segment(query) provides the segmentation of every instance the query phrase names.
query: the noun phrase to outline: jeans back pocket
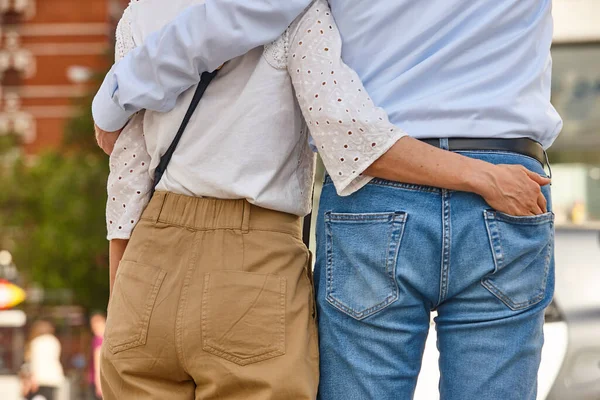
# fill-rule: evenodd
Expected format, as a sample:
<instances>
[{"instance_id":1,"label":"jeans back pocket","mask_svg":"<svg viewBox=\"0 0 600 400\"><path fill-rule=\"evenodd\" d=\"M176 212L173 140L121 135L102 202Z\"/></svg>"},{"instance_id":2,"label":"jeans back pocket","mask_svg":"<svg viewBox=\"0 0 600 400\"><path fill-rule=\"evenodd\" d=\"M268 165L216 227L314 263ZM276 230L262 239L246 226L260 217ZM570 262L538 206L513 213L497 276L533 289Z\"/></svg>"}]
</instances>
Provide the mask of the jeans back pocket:
<instances>
[{"instance_id":1,"label":"jeans back pocket","mask_svg":"<svg viewBox=\"0 0 600 400\"><path fill-rule=\"evenodd\" d=\"M540 215L517 217L489 210L484 212L485 220L495 265L494 271L483 278L482 285L511 309L515 311L525 309L538 303L544 298L545 294L550 265L553 256L554 234L554 216L551 212Z\"/></svg>"},{"instance_id":2,"label":"jeans back pocket","mask_svg":"<svg viewBox=\"0 0 600 400\"><path fill-rule=\"evenodd\" d=\"M251 273L238 271L216 271L205 274L202 304L202 334L203 350L237 364L243 366L280 356L285 354L285 342L286 278L275 275Z\"/></svg>"},{"instance_id":3,"label":"jeans back pocket","mask_svg":"<svg viewBox=\"0 0 600 400\"><path fill-rule=\"evenodd\" d=\"M398 287L395 276L397 258L407 216L405 212L355 214L327 212L325 216L327 264L327 281L326 298L330 304L351 317L361 320L380 311L398 299Z\"/></svg>"},{"instance_id":4,"label":"jeans back pocket","mask_svg":"<svg viewBox=\"0 0 600 400\"><path fill-rule=\"evenodd\" d=\"M122 261L119 266L111 300L108 308L105 338L107 347L113 354L133 348L145 345L147 337L150 320L158 293L167 273L160 268L129 261Z\"/></svg>"}]
</instances>

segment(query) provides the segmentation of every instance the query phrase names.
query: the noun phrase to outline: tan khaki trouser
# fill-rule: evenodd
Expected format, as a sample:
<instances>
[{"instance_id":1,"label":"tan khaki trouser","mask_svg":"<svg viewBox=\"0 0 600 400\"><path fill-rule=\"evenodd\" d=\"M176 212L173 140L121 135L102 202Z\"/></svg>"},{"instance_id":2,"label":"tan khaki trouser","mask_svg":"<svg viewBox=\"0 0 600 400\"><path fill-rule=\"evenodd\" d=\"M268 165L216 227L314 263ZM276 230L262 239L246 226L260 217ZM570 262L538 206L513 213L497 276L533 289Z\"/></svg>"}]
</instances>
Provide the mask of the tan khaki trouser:
<instances>
[{"instance_id":1,"label":"tan khaki trouser","mask_svg":"<svg viewBox=\"0 0 600 400\"><path fill-rule=\"evenodd\" d=\"M298 217L253 206L242 200L221 200L194 198L158 191L154 196L134 232L119 268L109 309L101 362L102 389L106 400L121 399L204 399L283 399L288 400L315 399L318 385L318 346L308 251L301 241L301 221Z\"/></svg>"}]
</instances>

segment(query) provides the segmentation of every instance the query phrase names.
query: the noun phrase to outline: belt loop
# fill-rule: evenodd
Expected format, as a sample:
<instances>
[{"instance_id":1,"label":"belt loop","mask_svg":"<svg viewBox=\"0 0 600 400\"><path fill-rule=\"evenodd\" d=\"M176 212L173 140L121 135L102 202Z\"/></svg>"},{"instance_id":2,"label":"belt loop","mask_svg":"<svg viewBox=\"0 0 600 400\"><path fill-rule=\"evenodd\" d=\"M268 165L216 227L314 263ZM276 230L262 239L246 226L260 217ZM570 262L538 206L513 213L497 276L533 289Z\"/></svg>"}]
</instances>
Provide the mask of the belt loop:
<instances>
[{"instance_id":1,"label":"belt loop","mask_svg":"<svg viewBox=\"0 0 600 400\"><path fill-rule=\"evenodd\" d=\"M251 204L247 201L243 201L243 211L241 229L243 234L245 234L249 232L250 215Z\"/></svg>"},{"instance_id":2,"label":"belt loop","mask_svg":"<svg viewBox=\"0 0 600 400\"><path fill-rule=\"evenodd\" d=\"M446 150L449 150L449 142L448 138L442 138L444 139L439 139L440 141L440 145L439 143L440 149Z\"/></svg>"},{"instance_id":3,"label":"belt loop","mask_svg":"<svg viewBox=\"0 0 600 400\"><path fill-rule=\"evenodd\" d=\"M549 179L552 179L552 170L550 164L548 155L546 150L544 148L543 150L544 154L547 167L548 167L549 175ZM552 184L551 182L550 185Z\"/></svg>"},{"instance_id":4,"label":"belt loop","mask_svg":"<svg viewBox=\"0 0 600 400\"><path fill-rule=\"evenodd\" d=\"M156 197L159 202L157 206L157 210L156 217L154 218L154 222L156 225L159 221L166 200L167 194L167 192L156 192L153 194L153 198Z\"/></svg>"}]
</instances>

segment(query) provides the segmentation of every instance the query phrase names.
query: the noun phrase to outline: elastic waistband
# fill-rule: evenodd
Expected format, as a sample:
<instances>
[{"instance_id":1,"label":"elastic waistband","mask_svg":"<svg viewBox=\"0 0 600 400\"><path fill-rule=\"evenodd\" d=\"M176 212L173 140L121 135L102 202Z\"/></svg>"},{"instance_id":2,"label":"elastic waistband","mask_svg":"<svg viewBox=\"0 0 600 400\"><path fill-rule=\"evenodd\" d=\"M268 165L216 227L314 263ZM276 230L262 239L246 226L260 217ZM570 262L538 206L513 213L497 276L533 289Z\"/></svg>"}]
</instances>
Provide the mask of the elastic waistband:
<instances>
[{"instance_id":1,"label":"elastic waistband","mask_svg":"<svg viewBox=\"0 0 600 400\"><path fill-rule=\"evenodd\" d=\"M186 228L194 230L217 230L221 229L234 230L244 233L254 230L279 232L291 235L298 239L302 239L302 222L299 216L262 208L251 204L245 200L228 200L192 197L168 192L155 192L151 200L143 214L142 219Z\"/></svg>"}]
</instances>

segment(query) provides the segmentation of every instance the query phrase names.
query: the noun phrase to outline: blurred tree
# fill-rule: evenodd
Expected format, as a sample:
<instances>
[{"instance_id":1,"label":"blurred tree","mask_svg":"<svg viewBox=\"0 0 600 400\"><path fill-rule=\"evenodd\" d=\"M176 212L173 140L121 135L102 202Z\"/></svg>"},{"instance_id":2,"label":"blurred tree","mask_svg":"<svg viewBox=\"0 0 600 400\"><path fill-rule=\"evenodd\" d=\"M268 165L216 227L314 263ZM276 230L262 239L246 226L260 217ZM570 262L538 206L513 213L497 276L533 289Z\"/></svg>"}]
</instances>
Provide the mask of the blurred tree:
<instances>
[{"instance_id":1,"label":"blurred tree","mask_svg":"<svg viewBox=\"0 0 600 400\"><path fill-rule=\"evenodd\" d=\"M61 147L55 150L50 150L33 157L22 155L9 157L10 140L0 141L0 157L4 158L0 174L0 247L8 248L13 254L16 265L27 281L37 283L49 293L63 289L69 289L73 295L72 301L89 309L106 309L108 298L108 251L104 213L106 198L107 157L95 145L91 112L91 98L79 100L81 113L69 123ZM64 296L60 299L46 298L45 303L65 302Z\"/></svg>"}]
</instances>

